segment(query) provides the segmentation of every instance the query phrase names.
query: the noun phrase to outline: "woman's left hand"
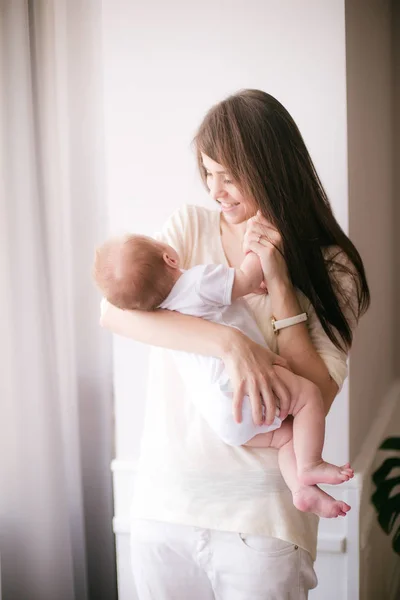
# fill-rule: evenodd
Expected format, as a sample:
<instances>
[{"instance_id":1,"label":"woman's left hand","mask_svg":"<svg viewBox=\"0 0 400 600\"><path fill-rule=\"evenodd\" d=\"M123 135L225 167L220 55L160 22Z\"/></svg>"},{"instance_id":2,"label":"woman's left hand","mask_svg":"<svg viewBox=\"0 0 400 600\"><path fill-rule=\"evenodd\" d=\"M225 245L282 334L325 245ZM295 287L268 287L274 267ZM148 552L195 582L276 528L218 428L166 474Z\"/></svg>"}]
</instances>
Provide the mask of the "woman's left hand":
<instances>
[{"instance_id":1,"label":"woman's left hand","mask_svg":"<svg viewBox=\"0 0 400 600\"><path fill-rule=\"evenodd\" d=\"M243 252L252 251L259 256L264 276L264 284L267 289L278 283L288 284L290 279L285 259L283 253L283 248L281 236L275 227L258 211L256 215L248 220L247 227L243 243Z\"/></svg>"}]
</instances>

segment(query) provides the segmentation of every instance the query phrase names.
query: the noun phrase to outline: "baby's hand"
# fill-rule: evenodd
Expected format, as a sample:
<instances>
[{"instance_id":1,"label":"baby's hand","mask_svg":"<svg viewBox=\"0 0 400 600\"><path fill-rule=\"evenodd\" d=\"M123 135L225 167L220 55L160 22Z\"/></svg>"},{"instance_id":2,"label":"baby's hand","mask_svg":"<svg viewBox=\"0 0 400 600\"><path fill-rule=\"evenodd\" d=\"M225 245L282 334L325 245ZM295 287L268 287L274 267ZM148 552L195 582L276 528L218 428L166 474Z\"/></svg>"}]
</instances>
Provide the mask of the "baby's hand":
<instances>
[{"instance_id":1,"label":"baby's hand","mask_svg":"<svg viewBox=\"0 0 400 600\"><path fill-rule=\"evenodd\" d=\"M267 286L266 288L265 282L262 282L260 286L251 292L252 293L259 295L264 295L268 293Z\"/></svg>"}]
</instances>

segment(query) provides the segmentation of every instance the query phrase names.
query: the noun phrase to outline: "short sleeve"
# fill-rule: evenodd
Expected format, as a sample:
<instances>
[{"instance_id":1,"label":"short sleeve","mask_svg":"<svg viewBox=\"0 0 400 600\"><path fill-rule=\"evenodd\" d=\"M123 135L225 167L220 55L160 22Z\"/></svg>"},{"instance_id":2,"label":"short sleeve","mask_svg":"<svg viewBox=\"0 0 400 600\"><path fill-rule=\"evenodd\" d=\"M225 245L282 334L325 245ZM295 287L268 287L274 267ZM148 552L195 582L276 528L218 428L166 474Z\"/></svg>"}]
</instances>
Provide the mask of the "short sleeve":
<instances>
[{"instance_id":1,"label":"short sleeve","mask_svg":"<svg viewBox=\"0 0 400 600\"><path fill-rule=\"evenodd\" d=\"M165 222L160 231L154 233L153 236L156 240L167 244L173 247L179 255L183 268L187 268L189 258L191 241L193 236L192 231L192 220L191 216L193 207L188 205L184 205L173 213Z\"/></svg>"},{"instance_id":2,"label":"short sleeve","mask_svg":"<svg viewBox=\"0 0 400 600\"><path fill-rule=\"evenodd\" d=\"M340 391L348 374L347 359L347 354L343 351L336 347L327 335L322 326L313 306L310 304L307 311L308 317L308 322L307 322L310 338L317 352L321 357L325 363L329 373L332 378L337 384Z\"/></svg>"},{"instance_id":3,"label":"short sleeve","mask_svg":"<svg viewBox=\"0 0 400 600\"><path fill-rule=\"evenodd\" d=\"M359 296L358 281L353 265L343 251L339 250L333 254L331 249L327 257L331 261L328 266L328 269L339 303L352 331L354 331L358 323L358 300ZM348 374L347 357L347 353L337 348L328 336L324 330L313 306L309 303L307 308L308 318L308 327L311 340L318 353L324 361L331 377L337 384L340 391Z\"/></svg>"},{"instance_id":4,"label":"short sleeve","mask_svg":"<svg viewBox=\"0 0 400 600\"><path fill-rule=\"evenodd\" d=\"M206 264L202 270L202 274L196 285L196 289L199 296L204 303L209 305L222 306L229 305L231 304L233 281L234 281L235 269L221 264L212 264L208 265Z\"/></svg>"}]
</instances>

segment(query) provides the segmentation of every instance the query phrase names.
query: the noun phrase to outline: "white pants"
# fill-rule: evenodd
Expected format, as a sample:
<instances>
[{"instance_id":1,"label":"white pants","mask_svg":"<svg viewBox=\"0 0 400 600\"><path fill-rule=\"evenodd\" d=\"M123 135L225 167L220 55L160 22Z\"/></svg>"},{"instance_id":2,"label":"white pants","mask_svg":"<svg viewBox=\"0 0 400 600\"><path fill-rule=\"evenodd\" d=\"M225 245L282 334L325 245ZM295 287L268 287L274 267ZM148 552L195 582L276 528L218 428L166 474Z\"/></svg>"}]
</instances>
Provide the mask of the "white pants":
<instances>
[{"instance_id":1,"label":"white pants","mask_svg":"<svg viewBox=\"0 0 400 600\"><path fill-rule=\"evenodd\" d=\"M137 520L132 523L131 536L131 553L134 578L139 600L305 600L308 596L308 591L316 586L317 580L309 553L295 545L275 538L203 529L153 521Z\"/></svg>"}]
</instances>

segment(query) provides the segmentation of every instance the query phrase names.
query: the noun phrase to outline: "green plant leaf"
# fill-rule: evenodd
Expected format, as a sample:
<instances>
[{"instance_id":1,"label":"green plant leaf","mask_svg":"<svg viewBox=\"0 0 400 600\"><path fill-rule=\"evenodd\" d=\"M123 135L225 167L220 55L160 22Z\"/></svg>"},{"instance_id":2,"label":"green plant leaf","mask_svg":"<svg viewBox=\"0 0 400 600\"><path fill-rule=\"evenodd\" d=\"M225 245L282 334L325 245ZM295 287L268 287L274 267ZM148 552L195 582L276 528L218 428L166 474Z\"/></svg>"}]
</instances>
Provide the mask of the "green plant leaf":
<instances>
[{"instance_id":1,"label":"green plant leaf","mask_svg":"<svg viewBox=\"0 0 400 600\"><path fill-rule=\"evenodd\" d=\"M400 467L400 457L393 456L384 460L380 467L373 473L372 479L376 486L376 489L371 498L372 503L377 513L379 524L385 533L389 535L393 532L392 546L394 551L400 555L400 492L393 495L393 490L400 485L400 476L390 477L392 470ZM383 450L400 451L400 437L392 437L387 439L381 444L380 449Z\"/></svg>"},{"instance_id":2,"label":"green plant leaf","mask_svg":"<svg viewBox=\"0 0 400 600\"><path fill-rule=\"evenodd\" d=\"M378 512L383 509L389 502L389 500L396 499L398 508L400 513L400 492L391 498L390 497L392 491L395 487L400 486L400 476L395 478L391 478L379 484L371 499L374 505Z\"/></svg>"},{"instance_id":3,"label":"green plant leaf","mask_svg":"<svg viewBox=\"0 0 400 600\"><path fill-rule=\"evenodd\" d=\"M376 508L378 515L378 519L379 523L384 531L388 534L390 534L393 528L397 518L400 516L400 495L390 498L384 503L380 502L379 508Z\"/></svg>"},{"instance_id":4,"label":"green plant leaf","mask_svg":"<svg viewBox=\"0 0 400 600\"><path fill-rule=\"evenodd\" d=\"M381 482L385 480L393 468L400 468L400 457L391 457L386 459L378 469L373 473L372 477L373 481L377 487L381 484Z\"/></svg>"},{"instance_id":5,"label":"green plant leaf","mask_svg":"<svg viewBox=\"0 0 400 600\"><path fill-rule=\"evenodd\" d=\"M400 437L390 437L392 438L387 438L382 444L379 449L388 450L396 450L400 451Z\"/></svg>"},{"instance_id":6,"label":"green plant leaf","mask_svg":"<svg viewBox=\"0 0 400 600\"><path fill-rule=\"evenodd\" d=\"M400 555L400 526L399 526L396 531L392 541L392 546L395 552Z\"/></svg>"},{"instance_id":7,"label":"green plant leaf","mask_svg":"<svg viewBox=\"0 0 400 600\"><path fill-rule=\"evenodd\" d=\"M384 531L388 534L390 534L396 521L400 514L400 510L399 503L398 499L394 498L389 500L389 501L385 508L378 513L378 519L379 523Z\"/></svg>"}]
</instances>

